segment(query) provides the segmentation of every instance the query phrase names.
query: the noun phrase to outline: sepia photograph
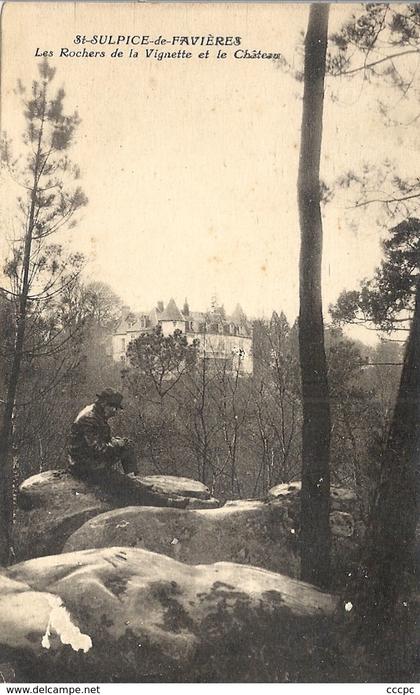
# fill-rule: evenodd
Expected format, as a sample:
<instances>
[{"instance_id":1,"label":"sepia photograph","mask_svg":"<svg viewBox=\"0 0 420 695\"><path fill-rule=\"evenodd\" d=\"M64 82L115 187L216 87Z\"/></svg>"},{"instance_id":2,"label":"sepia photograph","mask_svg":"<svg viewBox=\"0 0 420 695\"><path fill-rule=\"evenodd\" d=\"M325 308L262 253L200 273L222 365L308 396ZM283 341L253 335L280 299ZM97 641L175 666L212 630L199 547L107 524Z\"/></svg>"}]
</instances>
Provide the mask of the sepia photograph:
<instances>
[{"instance_id":1,"label":"sepia photograph","mask_svg":"<svg viewBox=\"0 0 420 695\"><path fill-rule=\"evenodd\" d=\"M420 313L420 4L291 2L53 2L9 0L1 6L0 161L0 684L32 684L32 689L6 687L4 693L101 693L100 684L404 684L380 692L412 694L419 675L416 627L419 603ZM38 684L86 684L78 691L47 688Z\"/></svg>"}]
</instances>

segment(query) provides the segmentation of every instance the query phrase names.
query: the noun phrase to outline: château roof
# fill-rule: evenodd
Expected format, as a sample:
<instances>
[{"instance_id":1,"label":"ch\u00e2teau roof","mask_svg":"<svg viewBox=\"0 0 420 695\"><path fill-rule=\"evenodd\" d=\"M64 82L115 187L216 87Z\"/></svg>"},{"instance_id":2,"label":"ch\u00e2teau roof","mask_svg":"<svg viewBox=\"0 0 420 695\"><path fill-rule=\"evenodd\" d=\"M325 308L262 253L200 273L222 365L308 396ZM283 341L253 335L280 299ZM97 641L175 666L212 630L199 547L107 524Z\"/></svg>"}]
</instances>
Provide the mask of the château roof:
<instances>
[{"instance_id":1,"label":"ch\u00e2teau roof","mask_svg":"<svg viewBox=\"0 0 420 695\"><path fill-rule=\"evenodd\" d=\"M236 327L235 335L246 337L252 337L252 324L247 318L240 304L237 304L232 315L222 316L222 312L218 310L211 312L191 311L185 316L181 311L172 297L163 311L157 306L153 308L150 312L132 312L128 307L124 307L122 319L114 332L114 335L123 335L135 333L144 333L150 331L161 322L167 321L184 322L194 322L195 326L192 330L196 332L200 330L197 325L206 324L206 332L211 332L212 322L222 326L233 325ZM224 331L224 329L217 328L217 333L220 330Z\"/></svg>"},{"instance_id":2,"label":"ch\u00e2teau roof","mask_svg":"<svg viewBox=\"0 0 420 695\"><path fill-rule=\"evenodd\" d=\"M149 312L144 311L134 312L127 306L122 308L122 316L114 332L117 335L124 335L128 333L137 333L144 330L144 324L141 322L145 319L148 320Z\"/></svg>"},{"instance_id":3,"label":"ch\u00e2teau roof","mask_svg":"<svg viewBox=\"0 0 420 695\"><path fill-rule=\"evenodd\" d=\"M176 304L174 299L171 298L163 312L159 316L159 321L184 321L185 319Z\"/></svg>"},{"instance_id":4,"label":"ch\u00e2teau roof","mask_svg":"<svg viewBox=\"0 0 420 695\"><path fill-rule=\"evenodd\" d=\"M245 322L246 321L246 317L244 312L240 304L238 303L230 317L230 320L237 324L241 324Z\"/></svg>"}]
</instances>

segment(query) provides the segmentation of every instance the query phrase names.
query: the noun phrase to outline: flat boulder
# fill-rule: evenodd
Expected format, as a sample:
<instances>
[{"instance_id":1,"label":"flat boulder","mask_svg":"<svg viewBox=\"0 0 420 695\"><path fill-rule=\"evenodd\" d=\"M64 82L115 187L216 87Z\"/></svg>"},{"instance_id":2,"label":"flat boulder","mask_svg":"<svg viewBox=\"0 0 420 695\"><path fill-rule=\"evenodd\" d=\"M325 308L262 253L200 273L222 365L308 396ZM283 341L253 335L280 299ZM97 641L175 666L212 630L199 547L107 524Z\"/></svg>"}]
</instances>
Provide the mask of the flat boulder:
<instances>
[{"instance_id":1,"label":"flat boulder","mask_svg":"<svg viewBox=\"0 0 420 695\"><path fill-rule=\"evenodd\" d=\"M14 532L14 547L16 558L22 560L61 552L66 539L87 520L108 510L123 506L116 496L108 495L98 486L75 478L66 471L60 470L50 470L28 478L20 485L18 496L18 508ZM220 506L220 502L211 496L209 489L201 483L191 479L173 476L138 476L131 479L132 486L145 484L150 491L159 493L156 503L164 502L170 498L171 502L187 498L188 505L192 508L211 508Z\"/></svg>"},{"instance_id":2,"label":"flat boulder","mask_svg":"<svg viewBox=\"0 0 420 695\"><path fill-rule=\"evenodd\" d=\"M330 525L333 536L350 536L357 535L356 524L360 531L361 517L361 513L355 492L347 488L332 485L330 492ZM301 481L296 481L289 483L276 485L269 490L267 496L267 501L281 501L289 510L289 512L295 516L299 513L301 486Z\"/></svg>"},{"instance_id":3,"label":"flat boulder","mask_svg":"<svg viewBox=\"0 0 420 695\"><path fill-rule=\"evenodd\" d=\"M22 509L29 510L40 509L53 503L59 506L66 506L70 499L73 504L77 496L81 497L80 503L86 504L86 495L90 494L96 500L101 499L100 491L97 486L89 485L82 481L70 475L64 470L49 470L33 476L32 476L21 483L18 493L18 506Z\"/></svg>"},{"instance_id":4,"label":"flat boulder","mask_svg":"<svg viewBox=\"0 0 420 695\"><path fill-rule=\"evenodd\" d=\"M333 630L336 599L305 583L261 569L229 563L189 566L162 555L135 548L114 547L39 558L15 565L0 572L0 642L4 657L18 669L22 679L31 682L301 682L337 681Z\"/></svg>"},{"instance_id":5,"label":"flat boulder","mask_svg":"<svg viewBox=\"0 0 420 695\"><path fill-rule=\"evenodd\" d=\"M150 476L139 476L139 480L146 485L150 485L152 490L161 494L165 494L171 497L178 496L204 500L210 499L211 495L209 488L201 482L189 478L167 475L152 475Z\"/></svg>"},{"instance_id":6,"label":"flat boulder","mask_svg":"<svg viewBox=\"0 0 420 695\"><path fill-rule=\"evenodd\" d=\"M330 496L331 512L336 511L354 513L357 509L357 498L355 492L347 488L331 485ZM299 500L301 489L301 481L294 481L289 483L279 484L273 487L268 491L267 498L270 500L286 500L292 503Z\"/></svg>"},{"instance_id":7,"label":"flat boulder","mask_svg":"<svg viewBox=\"0 0 420 695\"><path fill-rule=\"evenodd\" d=\"M43 555L59 553L68 537L87 520L112 508L98 487L88 485L82 481L76 479L64 471L50 470L31 477L21 484L18 495L18 505L14 529L14 548L17 559L22 560Z\"/></svg>"}]
</instances>

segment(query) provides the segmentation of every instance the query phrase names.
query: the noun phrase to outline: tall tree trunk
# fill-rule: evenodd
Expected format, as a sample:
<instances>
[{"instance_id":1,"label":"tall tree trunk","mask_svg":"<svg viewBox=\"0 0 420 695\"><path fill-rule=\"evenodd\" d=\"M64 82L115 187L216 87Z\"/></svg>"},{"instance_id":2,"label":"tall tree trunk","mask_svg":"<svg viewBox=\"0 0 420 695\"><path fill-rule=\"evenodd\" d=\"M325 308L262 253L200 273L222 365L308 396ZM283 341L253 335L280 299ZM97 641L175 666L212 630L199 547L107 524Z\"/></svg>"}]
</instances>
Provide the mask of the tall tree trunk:
<instances>
[{"instance_id":1,"label":"tall tree trunk","mask_svg":"<svg viewBox=\"0 0 420 695\"><path fill-rule=\"evenodd\" d=\"M1 469L0 474L1 495L0 548L0 564L8 564L12 547L11 532L13 520L13 463L14 425L16 402L16 397L23 353L27 307L28 283L26 268L29 272L30 242L32 235L32 229L28 227L26 237L23 263L24 271L23 287L18 310L12 360L7 386L6 400L4 410L0 442Z\"/></svg>"},{"instance_id":2,"label":"tall tree trunk","mask_svg":"<svg viewBox=\"0 0 420 695\"><path fill-rule=\"evenodd\" d=\"M405 355L397 399L381 464L380 478L365 537L362 558L356 580L348 586L347 595L353 605L359 640L363 639L372 660L378 664L380 673L375 673L382 680L412 680L415 676L416 644L415 634L416 606L415 596L416 584L416 528L418 516L420 451L420 278L418 278L416 292L416 304Z\"/></svg>"},{"instance_id":3,"label":"tall tree trunk","mask_svg":"<svg viewBox=\"0 0 420 695\"><path fill-rule=\"evenodd\" d=\"M14 432L14 424L16 405L16 397L20 375L24 344L27 312L27 300L29 288L29 271L33 224L33 219L29 221L26 234L23 261L23 275L21 295L19 301L18 313L16 319L16 328L12 360L7 386L6 402L4 410L0 442L1 469L0 474L1 495L0 550L0 564L8 564L12 548L11 534L13 519L13 484L14 479L13 462Z\"/></svg>"},{"instance_id":4,"label":"tall tree trunk","mask_svg":"<svg viewBox=\"0 0 420 695\"><path fill-rule=\"evenodd\" d=\"M301 579L324 587L328 587L330 556L329 499L330 493L329 457L330 447L330 410L324 336L321 289L322 239L322 225L320 205L320 184L319 175L322 132L324 91L329 6L325 4L310 5L308 28L305 41L304 90L298 185L299 218L301 231L299 341L302 388L303 414L302 485L301 502Z\"/></svg>"},{"instance_id":5,"label":"tall tree trunk","mask_svg":"<svg viewBox=\"0 0 420 695\"><path fill-rule=\"evenodd\" d=\"M21 369L24 347L30 285L30 273L31 257L39 179L42 158L41 149L46 103L46 87L44 84L43 105L43 112L34 159L33 179L23 251L22 266L22 277L19 293L15 335L10 371L7 382L7 390L0 439L0 505L0 564L8 564L12 553L13 495L14 478L13 461L14 433L14 421L16 413L16 399Z\"/></svg>"}]
</instances>

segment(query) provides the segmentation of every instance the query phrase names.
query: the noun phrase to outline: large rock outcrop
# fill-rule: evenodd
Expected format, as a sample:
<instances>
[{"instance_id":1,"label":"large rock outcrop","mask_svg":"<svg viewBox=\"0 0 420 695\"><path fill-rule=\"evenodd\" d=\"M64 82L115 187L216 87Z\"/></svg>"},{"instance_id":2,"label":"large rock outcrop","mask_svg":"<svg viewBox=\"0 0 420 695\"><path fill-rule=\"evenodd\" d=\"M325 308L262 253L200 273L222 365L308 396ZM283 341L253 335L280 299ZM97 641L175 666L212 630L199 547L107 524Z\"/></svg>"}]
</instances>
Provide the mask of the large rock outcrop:
<instances>
[{"instance_id":1,"label":"large rock outcrop","mask_svg":"<svg viewBox=\"0 0 420 695\"><path fill-rule=\"evenodd\" d=\"M253 565L294 576L298 574L298 557L293 522L282 504L277 503L267 504L261 501L231 501L219 509L186 511L174 509L129 507L102 514L87 522L69 538L64 547L65 552L90 548L109 547L115 545L143 548L152 551L162 553L180 561L195 564L229 561Z\"/></svg>"},{"instance_id":2,"label":"large rock outcrop","mask_svg":"<svg viewBox=\"0 0 420 695\"><path fill-rule=\"evenodd\" d=\"M14 548L17 559L21 560L44 555L59 553L68 537L87 520L107 510L112 509L112 505L98 488L75 479L64 471L52 470L31 477L24 481L19 489L17 514L14 529Z\"/></svg>"},{"instance_id":3,"label":"large rock outcrop","mask_svg":"<svg viewBox=\"0 0 420 695\"><path fill-rule=\"evenodd\" d=\"M337 679L334 661L333 614L337 604L334 598L302 582L256 568L227 563L197 566L185 565L163 555L127 548L109 548L40 558L16 565L0 573L0 642L8 659L14 662L23 678L31 681L52 682L247 681L333 681Z\"/></svg>"},{"instance_id":4,"label":"large rock outcrop","mask_svg":"<svg viewBox=\"0 0 420 695\"><path fill-rule=\"evenodd\" d=\"M265 502L254 500L228 502L220 509L186 511L171 509L129 507L108 512L89 520L69 538L64 547L64 551L70 551L119 545L138 547L168 555L178 560L192 564L210 563L222 561L230 561L257 566L294 577L299 575L298 533L299 525L299 502L300 484L294 483L271 494L271 500ZM337 587L343 583L352 565L360 540L353 517L346 511L341 511L338 495L331 514L332 542L332 568L333 586ZM350 493L343 492L343 496L346 500Z\"/></svg>"},{"instance_id":5,"label":"large rock outcrop","mask_svg":"<svg viewBox=\"0 0 420 695\"><path fill-rule=\"evenodd\" d=\"M19 500L20 505L15 528L15 551L18 561L53 553L117 545L140 548L169 555L175 559L194 564L230 561L257 566L296 577L299 569L298 544L300 482L277 486L270 491L266 501L248 500L227 502L222 508L195 508L214 504L207 487L194 480L167 476L152 476L141 479L161 494L173 497L188 495L189 504L186 510L162 507L121 506L116 499L107 498L100 489L76 480L64 472L49 471L25 480L20 489ZM334 585L338 587L350 569L360 541L361 532L355 497L351 491L332 488L331 524L333 543L332 561Z\"/></svg>"},{"instance_id":6,"label":"large rock outcrop","mask_svg":"<svg viewBox=\"0 0 420 695\"><path fill-rule=\"evenodd\" d=\"M17 516L14 533L14 548L17 559L22 560L60 552L67 538L87 520L103 512L123 505L116 495L112 496L106 495L100 487L76 479L65 471L50 470L31 477L24 481L19 488ZM191 479L172 476L140 476L132 481L146 484L150 489L165 497L173 499L188 498L188 508L210 508L219 506L219 502L211 497L209 489L201 483Z\"/></svg>"}]
</instances>

